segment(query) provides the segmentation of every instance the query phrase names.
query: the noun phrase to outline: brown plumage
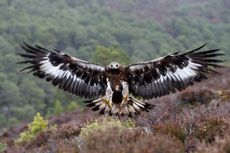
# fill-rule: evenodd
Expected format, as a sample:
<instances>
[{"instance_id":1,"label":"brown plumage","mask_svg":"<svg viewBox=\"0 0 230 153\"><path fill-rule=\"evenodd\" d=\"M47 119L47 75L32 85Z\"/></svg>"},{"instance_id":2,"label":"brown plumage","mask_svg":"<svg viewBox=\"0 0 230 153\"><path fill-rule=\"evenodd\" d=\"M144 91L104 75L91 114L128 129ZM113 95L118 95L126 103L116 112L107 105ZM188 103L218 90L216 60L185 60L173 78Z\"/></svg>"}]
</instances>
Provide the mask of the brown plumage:
<instances>
[{"instance_id":1,"label":"brown plumage","mask_svg":"<svg viewBox=\"0 0 230 153\"><path fill-rule=\"evenodd\" d=\"M40 78L45 79L61 89L68 92L87 99L91 99L85 101L87 106L94 107L91 109L95 111L99 110L102 114L104 113L122 115L128 115L139 114L143 110L147 111L153 107L153 105L140 101L132 96L139 97L143 99L149 99L163 96L177 91L178 89L180 91L193 84L207 78L205 74L212 73L217 73L214 68L222 66L217 64L222 61L214 58L222 55L218 49L204 51L200 51L206 44L194 50L183 53L176 52L154 60L123 66L118 63L114 62L106 66L82 60L59 51L51 51L39 46L31 46L23 43L22 48L27 52L18 54L27 60L21 62L23 64L31 64L21 71L27 70Z\"/></svg>"}]
</instances>

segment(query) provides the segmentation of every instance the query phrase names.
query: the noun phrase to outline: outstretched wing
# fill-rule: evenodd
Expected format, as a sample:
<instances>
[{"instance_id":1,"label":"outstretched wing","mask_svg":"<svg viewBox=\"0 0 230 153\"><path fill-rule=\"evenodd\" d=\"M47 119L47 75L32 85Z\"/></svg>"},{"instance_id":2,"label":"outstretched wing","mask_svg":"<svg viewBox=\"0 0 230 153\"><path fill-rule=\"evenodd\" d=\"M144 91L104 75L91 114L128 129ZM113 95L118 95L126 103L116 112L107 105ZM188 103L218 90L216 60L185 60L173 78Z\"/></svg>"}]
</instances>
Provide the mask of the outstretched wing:
<instances>
[{"instance_id":1,"label":"outstretched wing","mask_svg":"<svg viewBox=\"0 0 230 153\"><path fill-rule=\"evenodd\" d=\"M69 56L68 54L58 51L51 51L46 49L39 46L31 46L25 43L21 47L24 49L25 53L20 53L19 55L26 59L24 60L26 61L18 62L24 64L30 64L29 66L21 70L22 71L27 70L32 73L36 76L46 79L48 81L52 82L53 85L58 87L78 96L86 98L96 98L100 96L105 94L106 87L105 68L103 65L96 64Z\"/></svg>"},{"instance_id":2,"label":"outstretched wing","mask_svg":"<svg viewBox=\"0 0 230 153\"><path fill-rule=\"evenodd\" d=\"M130 91L134 96L138 96L146 99L150 99L154 97L160 97L168 94L173 93L177 90L181 91L183 89L189 86L194 84L196 82L206 79L206 74L211 73L218 73L212 68L218 67L222 67L218 63L223 61L214 58L223 54L218 53L219 49L216 49L204 51L199 51L207 44L205 44L194 50L181 54L178 52L173 53L163 57L153 60L141 63L133 64L126 67L129 84Z\"/></svg>"}]
</instances>

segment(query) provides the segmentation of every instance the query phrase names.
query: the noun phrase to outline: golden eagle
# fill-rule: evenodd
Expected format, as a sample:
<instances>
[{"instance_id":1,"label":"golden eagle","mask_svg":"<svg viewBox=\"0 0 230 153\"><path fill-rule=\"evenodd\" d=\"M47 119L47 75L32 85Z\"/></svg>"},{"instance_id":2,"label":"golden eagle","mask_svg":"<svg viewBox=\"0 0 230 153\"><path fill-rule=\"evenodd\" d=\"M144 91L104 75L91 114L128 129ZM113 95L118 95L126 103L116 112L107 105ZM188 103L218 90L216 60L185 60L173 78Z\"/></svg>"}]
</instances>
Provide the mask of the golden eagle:
<instances>
[{"instance_id":1,"label":"golden eagle","mask_svg":"<svg viewBox=\"0 0 230 153\"><path fill-rule=\"evenodd\" d=\"M106 66L94 63L73 57L63 52L56 50L49 50L39 46L32 46L25 43L21 46L25 53L20 53L18 54L27 60L18 63L31 64L20 71L28 70L34 75L47 80L54 85L68 92L90 100L85 101L88 106L93 107L92 111L98 111L102 114L130 115L139 114L141 110L149 111L154 105L144 102L135 98L150 99L159 97L173 93L178 90L180 91L193 84L207 78L205 74L212 73L218 73L213 69L222 65L217 64L222 61L214 58L224 54L218 53L219 49L200 51L206 44L205 44L193 50L184 53L176 52L160 58L144 62L133 64L126 66L113 62Z\"/></svg>"}]
</instances>

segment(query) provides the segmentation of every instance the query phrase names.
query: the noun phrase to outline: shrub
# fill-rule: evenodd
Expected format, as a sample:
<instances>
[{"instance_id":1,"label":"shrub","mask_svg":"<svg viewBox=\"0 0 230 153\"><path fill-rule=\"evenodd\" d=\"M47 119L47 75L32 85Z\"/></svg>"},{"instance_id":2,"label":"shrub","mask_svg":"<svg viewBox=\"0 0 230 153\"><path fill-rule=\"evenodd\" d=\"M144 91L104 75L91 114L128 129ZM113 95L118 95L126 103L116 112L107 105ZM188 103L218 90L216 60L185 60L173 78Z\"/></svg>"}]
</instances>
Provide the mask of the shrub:
<instances>
[{"instance_id":1,"label":"shrub","mask_svg":"<svg viewBox=\"0 0 230 153\"><path fill-rule=\"evenodd\" d=\"M71 152L76 152L77 147L75 139L75 137L79 135L80 131L80 127L75 124L71 123L70 123L63 126L57 128L56 126L52 126L50 127L46 130L37 134L35 138L25 145L24 145L28 153L29 152L68 152L73 153Z\"/></svg>"},{"instance_id":2,"label":"shrub","mask_svg":"<svg viewBox=\"0 0 230 153\"><path fill-rule=\"evenodd\" d=\"M40 114L41 113L36 113L38 114L34 117L33 122L28 125L28 130L25 131L21 133L19 138L15 141L18 143L31 141L30 140L32 139L40 132L47 130L48 125L48 121L43 118Z\"/></svg>"},{"instance_id":3,"label":"shrub","mask_svg":"<svg viewBox=\"0 0 230 153\"><path fill-rule=\"evenodd\" d=\"M78 108L80 108L78 104L76 102L72 101L67 105L67 111L70 112L76 110Z\"/></svg>"},{"instance_id":4,"label":"shrub","mask_svg":"<svg viewBox=\"0 0 230 153\"><path fill-rule=\"evenodd\" d=\"M154 125L153 129L157 132L165 134L168 134L174 136L180 140L180 141L184 143L186 139L187 135L186 134L186 130L177 123L162 123L160 124Z\"/></svg>"},{"instance_id":5,"label":"shrub","mask_svg":"<svg viewBox=\"0 0 230 153\"><path fill-rule=\"evenodd\" d=\"M180 153L184 152L184 150L183 146L180 141L170 136L162 134L158 134L156 135L150 134L150 135L145 133L139 129L124 129L123 131L119 132L115 129L107 129L106 131L102 132L102 131L91 134L90 136L86 138L85 147L85 152L90 152L94 153L95 152L106 153L110 152L111 153L116 153L127 152L138 153L142 152L147 153L159 152L166 153Z\"/></svg>"},{"instance_id":6,"label":"shrub","mask_svg":"<svg viewBox=\"0 0 230 153\"><path fill-rule=\"evenodd\" d=\"M0 153L4 152L7 148L7 145L3 143L0 143Z\"/></svg>"},{"instance_id":7,"label":"shrub","mask_svg":"<svg viewBox=\"0 0 230 153\"><path fill-rule=\"evenodd\" d=\"M54 104L54 114L56 115L60 115L63 111L63 107L60 101L58 100L56 100Z\"/></svg>"},{"instance_id":8,"label":"shrub","mask_svg":"<svg viewBox=\"0 0 230 153\"><path fill-rule=\"evenodd\" d=\"M133 128L135 127L135 123L131 120L130 119L127 121L122 121L117 119L111 118L105 118L101 120L96 120L93 122L88 124L84 127L81 128L81 132L80 135L81 137L85 137L91 134L92 133L99 131L97 130L104 131L107 129L118 128L118 129L121 130L128 128Z\"/></svg>"},{"instance_id":9,"label":"shrub","mask_svg":"<svg viewBox=\"0 0 230 153\"><path fill-rule=\"evenodd\" d=\"M210 142L214 141L214 137L217 135L218 135L222 136L224 132L224 129L227 128L227 124L225 120L226 119L218 118L210 118L205 121L206 122L200 122L202 123L198 124L197 128L195 130L195 135L198 139L203 140L207 141L205 142Z\"/></svg>"},{"instance_id":10,"label":"shrub","mask_svg":"<svg viewBox=\"0 0 230 153\"><path fill-rule=\"evenodd\" d=\"M230 100L230 90L222 90L220 91L219 92L220 97L221 95L221 100L224 102L229 102Z\"/></svg>"},{"instance_id":11,"label":"shrub","mask_svg":"<svg viewBox=\"0 0 230 153\"><path fill-rule=\"evenodd\" d=\"M189 104L194 105L199 103L200 104L208 104L211 100L217 96L216 93L215 94L212 90L206 89L201 89L203 90L194 91L190 91L188 90L184 92L180 95L178 96L178 100L179 100L181 104Z\"/></svg>"},{"instance_id":12,"label":"shrub","mask_svg":"<svg viewBox=\"0 0 230 153\"><path fill-rule=\"evenodd\" d=\"M82 128L80 136L83 137L83 143L79 147L79 151L86 152L95 152L105 153L109 152L113 153L126 152L132 152L136 153L143 152L149 153L154 152L158 152L171 153L172 151L175 153L180 153L184 152L184 148L182 144L176 137L164 134L156 134L148 133L142 128L136 127L132 120L125 121L121 121L113 118L106 118L108 119L97 120L89 124Z\"/></svg>"},{"instance_id":13,"label":"shrub","mask_svg":"<svg viewBox=\"0 0 230 153\"><path fill-rule=\"evenodd\" d=\"M230 135L228 135L223 138L217 137L215 138L215 142L211 144L210 143L202 142L202 143L198 145L197 150L195 153L230 153Z\"/></svg>"}]
</instances>

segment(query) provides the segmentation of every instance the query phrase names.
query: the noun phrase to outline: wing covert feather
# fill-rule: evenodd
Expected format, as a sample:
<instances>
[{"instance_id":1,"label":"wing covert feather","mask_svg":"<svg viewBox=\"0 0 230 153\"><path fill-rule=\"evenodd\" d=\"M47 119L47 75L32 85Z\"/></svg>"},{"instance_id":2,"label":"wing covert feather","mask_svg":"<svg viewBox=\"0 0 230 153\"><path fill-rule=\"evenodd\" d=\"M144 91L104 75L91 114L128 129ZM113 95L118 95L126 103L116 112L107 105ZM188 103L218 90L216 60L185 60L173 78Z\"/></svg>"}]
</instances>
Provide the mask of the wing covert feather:
<instances>
[{"instance_id":1,"label":"wing covert feather","mask_svg":"<svg viewBox=\"0 0 230 153\"><path fill-rule=\"evenodd\" d=\"M157 98L168 94L176 92L178 90L180 91L193 84L207 78L206 75L209 73L217 73L215 70L216 67L223 67L219 63L223 61L214 58L224 54L219 53L219 49L215 49L204 51L199 51L207 44L204 44L196 49L182 54L178 52L173 53L168 55L164 57L161 57L157 59L145 62L130 65L126 67L127 73L127 77L129 81L129 88L131 93L135 96L141 97L145 99Z\"/></svg>"},{"instance_id":2,"label":"wing covert feather","mask_svg":"<svg viewBox=\"0 0 230 153\"><path fill-rule=\"evenodd\" d=\"M50 82L55 86L57 86L61 89L70 93L86 98L96 98L100 96L105 94L106 85L105 78L105 68L103 65L97 64L82 60L59 51L51 51L42 47L38 46L31 46L25 43L21 46L25 53L18 54L23 57L26 61L18 62L24 64L30 64L29 66L21 70L22 71L27 70L37 77L45 79Z\"/></svg>"}]
</instances>

